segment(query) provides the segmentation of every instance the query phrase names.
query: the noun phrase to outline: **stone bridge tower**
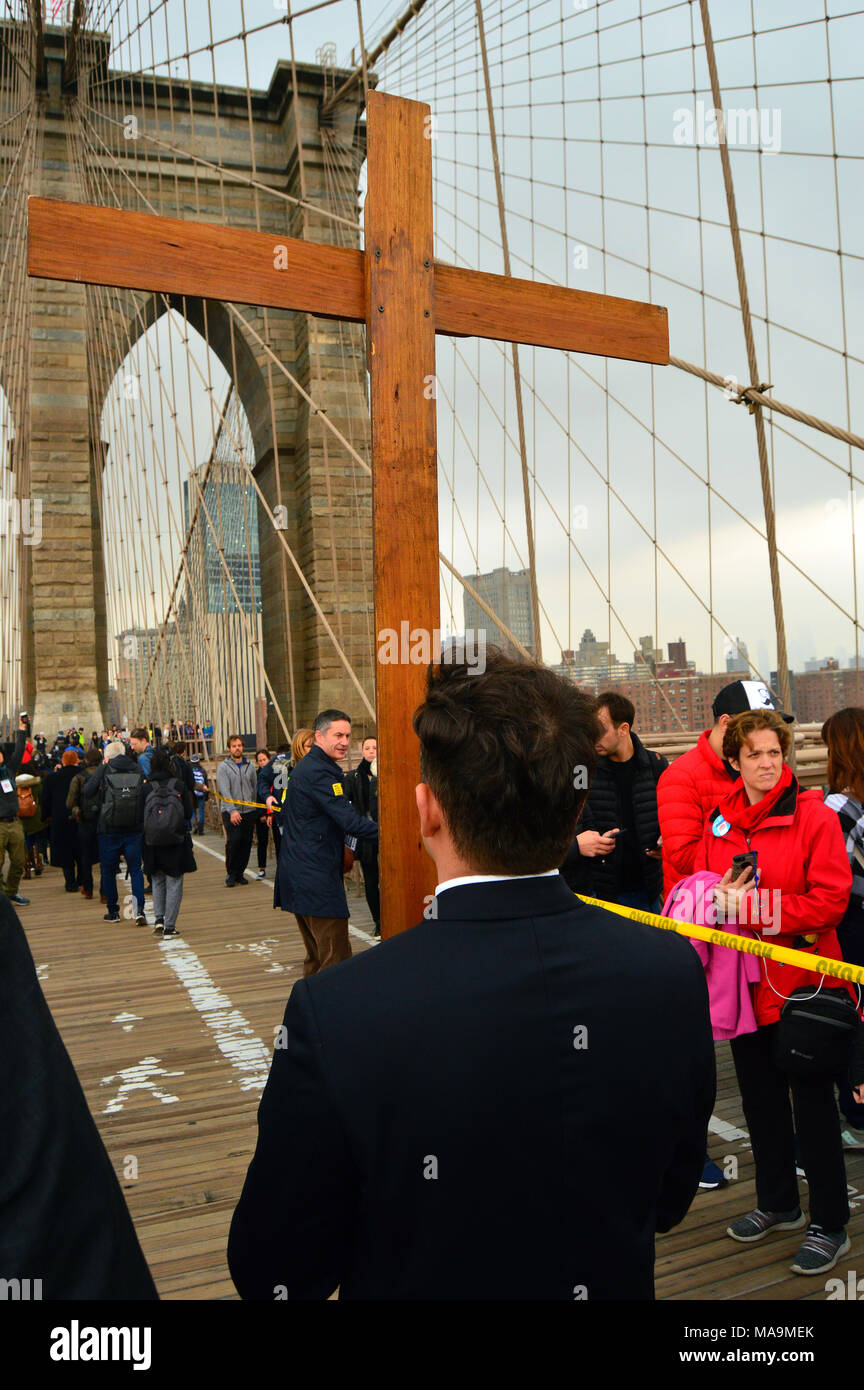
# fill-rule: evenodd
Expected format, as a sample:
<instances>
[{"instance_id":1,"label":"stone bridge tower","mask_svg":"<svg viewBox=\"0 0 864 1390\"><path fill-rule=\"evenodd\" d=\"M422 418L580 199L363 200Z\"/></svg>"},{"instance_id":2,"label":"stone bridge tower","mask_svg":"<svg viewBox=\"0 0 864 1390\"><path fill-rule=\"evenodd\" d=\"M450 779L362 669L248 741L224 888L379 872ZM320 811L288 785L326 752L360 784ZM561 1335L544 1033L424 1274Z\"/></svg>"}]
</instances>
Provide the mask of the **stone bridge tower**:
<instances>
[{"instance_id":1,"label":"stone bridge tower","mask_svg":"<svg viewBox=\"0 0 864 1390\"><path fill-rule=\"evenodd\" d=\"M351 227L255 190L252 180L334 211L355 210L364 143L362 90L352 89L328 116L319 114L329 89L326 70L277 61L268 91L217 88L172 78L137 78L108 70L108 41L105 35L81 35L72 56L64 31L46 28L36 97L39 134L30 180L33 194L88 202L107 201L75 146L81 111L110 77L115 106L99 131L106 145L105 168L121 205L146 211L134 185L153 166L155 140L171 146L171 175L158 180L158 197L147 196L157 213L273 232L274 244L287 235L358 245ZM50 734L73 721L104 728L107 712L109 643L98 497L104 450L99 424L106 392L121 364L132 317L146 326L166 310L163 297L109 292L118 330L113 343L93 332L87 297L102 292L79 285L34 279L30 292L30 492L42 502L42 537L29 553L32 616L23 652L26 699L37 727ZM256 478L271 508L281 505L280 526L366 690L374 691L374 654L369 631L371 604L371 486L356 473L346 450L329 434L253 335L242 330L222 303L185 300L185 317L202 332L232 378L253 431ZM298 723L307 723L319 707L346 700L345 674L265 512L259 508L264 663L275 694L290 722L293 694ZM248 321L348 439L368 438L363 327L331 324L301 313L267 310L244 311ZM268 737L282 738L271 713Z\"/></svg>"}]
</instances>

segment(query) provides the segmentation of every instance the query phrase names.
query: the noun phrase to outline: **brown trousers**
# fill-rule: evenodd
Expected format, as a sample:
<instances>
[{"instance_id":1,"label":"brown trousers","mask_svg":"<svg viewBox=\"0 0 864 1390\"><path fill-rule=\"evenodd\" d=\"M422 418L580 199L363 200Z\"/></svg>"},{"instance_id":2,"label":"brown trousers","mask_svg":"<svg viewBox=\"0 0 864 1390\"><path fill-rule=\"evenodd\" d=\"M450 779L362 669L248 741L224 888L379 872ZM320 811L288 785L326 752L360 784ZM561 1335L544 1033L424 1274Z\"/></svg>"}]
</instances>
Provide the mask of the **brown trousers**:
<instances>
[{"instance_id":1,"label":"brown trousers","mask_svg":"<svg viewBox=\"0 0 864 1390\"><path fill-rule=\"evenodd\" d=\"M21 820L17 819L0 822L0 889L9 897L15 896L25 867L26 853L25 833ZM3 882L3 865L7 852L9 856L9 868Z\"/></svg>"},{"instance_id":2,"label":"brown trousers","mask_svg":"<svg viewBox=\"0 0 864 1390\"><path fill-rule=\"evenodd\" d=\"M300 931L307 953L303 968L305 977L311 976L328 967L352 957L352 951L348 936L348 919L318 917L295 914Z\"/></svg>"}]
</instances>

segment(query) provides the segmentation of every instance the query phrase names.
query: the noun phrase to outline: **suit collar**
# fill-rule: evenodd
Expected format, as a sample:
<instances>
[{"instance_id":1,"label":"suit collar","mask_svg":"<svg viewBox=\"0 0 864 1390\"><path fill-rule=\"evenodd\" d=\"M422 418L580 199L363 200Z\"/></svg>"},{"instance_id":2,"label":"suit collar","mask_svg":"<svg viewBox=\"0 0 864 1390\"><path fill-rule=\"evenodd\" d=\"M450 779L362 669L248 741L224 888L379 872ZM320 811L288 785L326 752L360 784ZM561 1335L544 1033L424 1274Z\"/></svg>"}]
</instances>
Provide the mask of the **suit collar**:
<instances>
[{"instance_id":1,"label":"suit collar","mask_svg":"<svg viewBox=\"0 0 864 1390\"><path fill-rule=\"evenodd\" d=\"M555 914L572 910L579 903L560 875L553 877L508 878L491 882L462 885L441 892L434 900L436 918L440 921L503 920Z\"/></svg>"}]
</instances>

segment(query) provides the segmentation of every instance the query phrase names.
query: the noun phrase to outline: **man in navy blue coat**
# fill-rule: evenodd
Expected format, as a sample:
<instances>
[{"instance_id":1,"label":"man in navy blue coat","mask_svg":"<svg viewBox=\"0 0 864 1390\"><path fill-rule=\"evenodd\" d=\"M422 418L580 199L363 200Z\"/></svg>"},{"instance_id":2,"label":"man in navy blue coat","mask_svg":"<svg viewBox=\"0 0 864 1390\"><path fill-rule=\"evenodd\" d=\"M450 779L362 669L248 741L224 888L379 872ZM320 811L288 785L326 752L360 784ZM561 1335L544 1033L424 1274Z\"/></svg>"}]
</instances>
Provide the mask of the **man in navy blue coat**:
<instances>
[{"instance_id":1,"label":"man in navy blue coat","mask_svg":"<svg viewBox=\"0 0 864 1390\"><path fill-rule=\"evenodd\" d=\"M338 759L344 758L349 746L351 726L349 717L342 711L329 708L318 715L314 724L314 745L290 775L281 814L282 833L274 894L274 905L295 914L307 953L303 968L306 977L352 957L348 931L348 910L343 878L345 837L377 840L377 822L357 814L350 803Z\"/></svg>"},{"instance_id":2,"label":"man in navy blue coat","mask_svg":"<svg viewBox=\"0 0 864 1390\"><path fill-rule=\"evenodd\" d=\"M588 696L544 667L490 651L485 672L457 663L430 671L426 698L413 720L421 745L421 782L416 791L420 831L440 881L423 923L293 988L259 1110L259 1141L232 1224L227 1258L240 1295L250 1299L327 1299L338 1286L341 1298L367 1300L647 1300L653 1297L654 1236L682 1220L699 1185L715 1088L714 1053L704 973L688 941L577 901L557 871L567 852L595 763L599 728ZM621 1092L627 1100L626 1136L621 1127ZM639 1163L632 1162L632 1134L639 1134Z\"/></svg>"}]
</instances>

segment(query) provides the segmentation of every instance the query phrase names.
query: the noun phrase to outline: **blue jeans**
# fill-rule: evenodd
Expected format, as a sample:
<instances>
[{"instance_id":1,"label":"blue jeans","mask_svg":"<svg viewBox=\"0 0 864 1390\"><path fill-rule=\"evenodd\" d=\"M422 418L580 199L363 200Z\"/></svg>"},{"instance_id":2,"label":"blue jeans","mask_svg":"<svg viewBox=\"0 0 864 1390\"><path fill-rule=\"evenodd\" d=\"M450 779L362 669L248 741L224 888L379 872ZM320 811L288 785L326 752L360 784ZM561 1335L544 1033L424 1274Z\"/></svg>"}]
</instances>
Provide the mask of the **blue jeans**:
<instances>
[{"instance_id":1,"label":"blue jeans","mask_svg":"<svg viewBox=\"0 0 864 1390\"><path fill-rule=\"evenodd\" d=\"M205 815L206 799L203 795L199 796L196 793L196 798L194 818L199 829L203 830L205 825Z\"/></svg>"},{"instance_id":2,"label":"blue jeans","mask_svg":"<svg viewBox=\"0 0 864 1390\"><path fill-rule=\"evenodd\" d=\"M115 831L99 834L99 850L102 878L108 911L112 915L118 912L119 905L116 878L121 856L125 857L129 871L132 893L135 903L137 916L144 912L144 883L141 864L142 832Z\"/></svg>"}]
</instances>

